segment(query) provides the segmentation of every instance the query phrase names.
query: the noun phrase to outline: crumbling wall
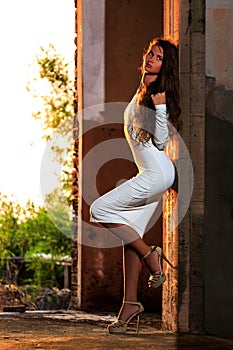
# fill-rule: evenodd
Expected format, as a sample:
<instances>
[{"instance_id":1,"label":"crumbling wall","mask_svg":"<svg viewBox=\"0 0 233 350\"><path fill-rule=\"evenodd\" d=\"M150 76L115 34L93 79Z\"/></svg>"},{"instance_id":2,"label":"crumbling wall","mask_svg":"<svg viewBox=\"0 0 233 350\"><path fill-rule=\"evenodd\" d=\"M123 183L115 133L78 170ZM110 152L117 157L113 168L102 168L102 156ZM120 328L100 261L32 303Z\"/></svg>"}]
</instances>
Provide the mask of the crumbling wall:
<instances>
[{"instance_id":1,"label":"crumbling wall","mask_svg":"<svg viewBox=\"0 0 233 350\"><path fill-rule=\"evenodd\" d=\"M205 254L206 258L205 271L205 292L206 330L212 334L229 337L233 337L233 297L233 284L232 279L233 257L233 183L232 179L233 169L232 155L233 151L233 144L232 140L233 132L233 43L232 39L233 31L233 0L206 0L206 9L206 174L205 193L206 201L205 232Z\"/></svg>"}]
</instances>

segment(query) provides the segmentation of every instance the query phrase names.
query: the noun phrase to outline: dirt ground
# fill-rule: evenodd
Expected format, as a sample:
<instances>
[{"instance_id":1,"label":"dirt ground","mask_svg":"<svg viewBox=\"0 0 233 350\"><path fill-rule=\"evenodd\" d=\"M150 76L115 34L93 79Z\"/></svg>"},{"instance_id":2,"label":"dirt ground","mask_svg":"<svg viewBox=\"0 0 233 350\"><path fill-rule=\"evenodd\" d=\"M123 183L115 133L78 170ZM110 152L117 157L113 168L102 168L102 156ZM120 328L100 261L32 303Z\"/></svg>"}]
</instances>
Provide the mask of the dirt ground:
<instances>
[{"instance_id":1,"label":"dirt ground","mask_svg":"<svg viewBox=\"0 0 233 350\"><path fill-rule=\"evenodd\" d=\"M130 342L125 342L126 336L111 336L106 329L108 323L112 322L115 318L114 314L109 314L105 313L101 314L87 314L83 312L28 312L26 313L0 313L0 350L19 349L29 350L38 349L54 350L93 349L125 349L129 347L129 343L135 349L133 345L137 337L133 333L127 336ZM160 328L160 323L158 316L154 315L154 321L151 323L150 317L145 316L142 323L141 332L149 329L153 331ZM144 345L141 346L136 349L144 349Z\"/></svg>"},{"instance_id":2,"label":"dirt ground","mask_svg":"<svg viewBox=\"0 0 233 350\"><path fill-rule=\"evenodd\" d=\"M160 332L160 321L156 319L156 315L143 315L142 323L139 335L136 336L132 334L124 335L109 335L105 327L114 319L114 315L102 314L104 315L94 314L91 315L80 312L76 313L65 313L28 313L20 314L0 313L0 350L32 350L36 349L45 350L95 350L99 349L103 350L136 349L141 350L150 349L159 350L163 349L170 350L178 349L191 350L233 350L233 340L229 340L208 336L182 335Z\"/></svg>"},{"instance_id":3,"label":"dirt ground","mask_svg":"<svg viewBox=\"0 0 233 350\"><path fill-rule=\"evenodd\" d=\"M3 350L23 349L27 350L40 349L52 349L56 350L73 349L85 349L104 348L99 345L96 347L97 340L100 334L104 335L106 329L99 327L95 327L91 324L77 323L66 321L39 319L35 320L15 320L9 319L4 322L0 321L1 328L0 335L0 349ZM82 344L88 342L85 346Z\"/></svg>"}]
</instances>

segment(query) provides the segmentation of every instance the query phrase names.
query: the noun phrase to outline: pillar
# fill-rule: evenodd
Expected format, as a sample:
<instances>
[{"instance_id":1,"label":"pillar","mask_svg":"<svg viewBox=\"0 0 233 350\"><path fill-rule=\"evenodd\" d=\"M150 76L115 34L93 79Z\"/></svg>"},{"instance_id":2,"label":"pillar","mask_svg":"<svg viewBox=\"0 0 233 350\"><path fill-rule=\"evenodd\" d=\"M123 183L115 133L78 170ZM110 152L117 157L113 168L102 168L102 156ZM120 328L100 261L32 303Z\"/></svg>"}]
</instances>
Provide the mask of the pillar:
<instances>
[{"instance_id":1,"label":"pillar","mask_svg":"<svg viewBox=\"0 0 233 350\"><path fill-rule=\"evenodd\" d=\"M178 276L168 268L169 283L163 289L163 327L172 331L199 333L204 332L204 218L205 212L204 208L205 202L205 3L201 1L183 1L169 0L164 2L165 17L164 22L164 32L179 43L180 63L181 104L183 124L182 137L190 153L194 171L194 187L190 206L178 229L174 229L169 236L164 236L164 249L173 261L178 261ZM165 199L165 204L170 211L175 199L174 191L170 191ZM186 162L182 157L181 150L177 149L180 160ZM164 216L164 229L167 225L167 216ZM172 144L171 149L176 151L176 145ZM191 188L191 183L187 183L187 188ZM178 197L182 195L178 189ZM179 219L179 207L177 215Z\"/></svg>"}]
</instances>

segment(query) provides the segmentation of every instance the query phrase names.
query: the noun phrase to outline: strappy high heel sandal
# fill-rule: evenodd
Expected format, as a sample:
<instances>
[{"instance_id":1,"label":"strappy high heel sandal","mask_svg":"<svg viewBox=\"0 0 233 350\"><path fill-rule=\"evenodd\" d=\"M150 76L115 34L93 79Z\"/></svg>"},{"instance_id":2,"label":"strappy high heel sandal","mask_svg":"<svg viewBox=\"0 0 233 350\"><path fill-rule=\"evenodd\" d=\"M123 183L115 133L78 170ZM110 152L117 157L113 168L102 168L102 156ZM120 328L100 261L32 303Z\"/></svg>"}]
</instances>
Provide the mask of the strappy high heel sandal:
<instances>
[{"instance_id":1,"label":"strappy high heel sandal","mask_svg":"<svg viewBox=\"0 0 233 350\"><path fill-rule=\"evenodd\" d=\"M161 259L164 259L172 268L177 269L168 259L164 254L161 248L160 247L152 246L150 251L141 258L144 260L149 256L149 255L155 251L158 253L159 259L159 266L160 270L151 274L149 278L148 282L151 288L157 288L165 282L166 278L166 277L162 270L161 263Z\"/></svg>"},{"instance_id":2,"label":"strappy high heel sandal","mask_svg":"<svg viewBox=\"0 0 233 350\"><path fill-rule=\"evenodd\" d=\"M125 334L130 322L131 322L133 318L137 317L137 321L135 334L136 333L137 335L139 331L140 315L144 310L144 309L143 305L139 302L136 302L124 301L122 306L123 308L124 304L137 305L139 308L139 310L131 315L126 321L125 321L118 319L109 325L108 326L109 333L114 334Z\"/></svg>"}]
</instances>

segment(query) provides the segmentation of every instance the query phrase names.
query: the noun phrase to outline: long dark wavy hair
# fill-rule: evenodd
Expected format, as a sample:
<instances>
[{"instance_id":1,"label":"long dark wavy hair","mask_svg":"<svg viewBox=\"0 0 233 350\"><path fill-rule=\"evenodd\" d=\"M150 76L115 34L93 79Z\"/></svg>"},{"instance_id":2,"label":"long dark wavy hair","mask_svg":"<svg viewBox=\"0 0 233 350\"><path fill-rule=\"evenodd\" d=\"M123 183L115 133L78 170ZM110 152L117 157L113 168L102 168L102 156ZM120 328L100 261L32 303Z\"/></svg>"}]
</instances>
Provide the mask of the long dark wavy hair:
<instances>
[{"instance_id":1,"label":"long dark wavy hair","mask_svg":"<svg viewBox=\"0 0 233 350\"><path fill-rule=\"evenodd\" d=\"M143 56L143 63L146 56L153 46L157 45L163 49L163 59L161 68L156 80L146 86L143 82L143 74L144 76L143 64L140 68L142 75L142 80L138 92L137 102L135 110L135 119L137 127L137 131L134 130L134 139L145 144L151 139L153 143L155 126L151 113L148 113L149 110L156 110L150 95L164 92L166 93L166 106L168 115L168 119L178 132L182 126L182 122L180 118L181 109L179 103L179 73L178 50L176 45L169 39L155 38L150 42L148 47ZM140 108L140 106L144 106L148 108Z\"/></svg>"}]
</instances>

